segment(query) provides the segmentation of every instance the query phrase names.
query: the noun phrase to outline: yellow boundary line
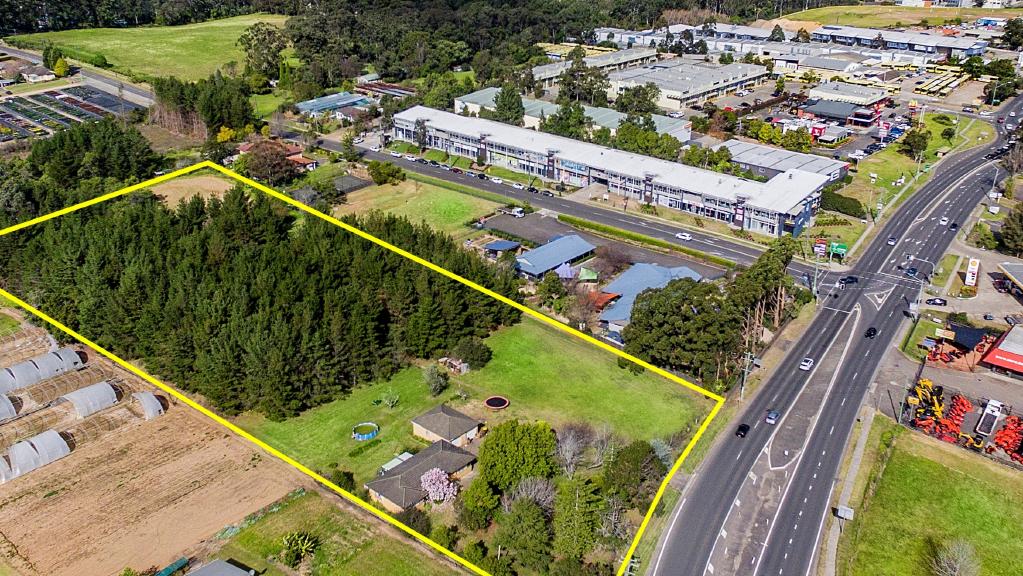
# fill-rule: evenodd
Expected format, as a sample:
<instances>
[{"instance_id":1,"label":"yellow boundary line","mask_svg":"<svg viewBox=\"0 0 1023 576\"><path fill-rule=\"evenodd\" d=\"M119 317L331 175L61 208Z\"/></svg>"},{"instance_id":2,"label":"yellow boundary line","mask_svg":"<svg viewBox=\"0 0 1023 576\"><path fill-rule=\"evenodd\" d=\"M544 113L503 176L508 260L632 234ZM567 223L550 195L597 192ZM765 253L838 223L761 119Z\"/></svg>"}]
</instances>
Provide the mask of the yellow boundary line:
<instances>
[{"instance_id":1,"label":"yellow boundary line","mask_svg":"<svg viewBox=\"0 0 1023 576\"><path fill-rule=\"evenodd\" d=\"M394 252L440 274L487 295L564 332L628 360L701 395L716 402L662 482L617 572L617 576L622 576L644 533L667 487L725 402L723 397L633 356L433 263L308 206L290 197L210 161L200 163L100 196L0 230L0 236L18 231L204 168L215 170L241 183L261 191L297 209L331 223L349 232ZM340 487L307 467L185 395L107 350L4 289L0 289L0 294L32 314L79 341L241 437L247 440L321 484L328 487L358 506L416 538L480 576L491 576L486 571Z\"/></svg>"}]
</instances>

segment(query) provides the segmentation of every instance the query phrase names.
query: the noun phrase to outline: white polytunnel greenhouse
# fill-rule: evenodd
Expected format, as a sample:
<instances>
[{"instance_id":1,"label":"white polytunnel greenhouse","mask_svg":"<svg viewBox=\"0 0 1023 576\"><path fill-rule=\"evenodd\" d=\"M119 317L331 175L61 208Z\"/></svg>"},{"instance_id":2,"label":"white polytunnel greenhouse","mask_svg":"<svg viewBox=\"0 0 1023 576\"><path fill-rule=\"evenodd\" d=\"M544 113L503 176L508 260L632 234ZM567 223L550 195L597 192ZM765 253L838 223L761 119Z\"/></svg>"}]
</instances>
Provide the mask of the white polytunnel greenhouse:
<instances>
[{"instance_id":1,"label":"white polytunnel greenhouse","mask_svg":"<svg viewBox=\"0 0 1023 576\"><path fill-rule=\"evenodd\" d=\"M38 435L17 443L10 447L5 460L0 457L0 483L16 478L55 461L70 454L70 447L59 433L51 429Z\"/></svg>"},{"instance_id":2,"label":"white polytunnel greenhouse","mask_svg":"<svg viewBox=\"0 0 1023 576\"><path fill-rule=\"evenodd\" d=\"M79 419L83 419L93 414L116 404L118 400L116 391L111 384L105 381L100 382L65 394L60 398L72 403Z\"/></svg>"},{"instance_id":3,"label":"white polytunnel greenhouse","mask_svg":"<svg viewBox=\"0 0 1023 576\"><path fill-rule=\"evenodd\" d=\"M82 367L85 363L76 351L70 348L62 348L53 352L49 352L0 370L0 393L4 393L14 390L31 386L41 381Z\"/></svg>"},{"instance_id":4,"label":"white polytunnel greenhouse","mask_svg":"<svg viewBox=\"0 0 1023 576\"><path fill-rule=\"evenodd\" d=\"M0 393L0 422L4 422L17 416L17 412L10 398L6 395Z\"/></svg>"},{"instance_id":5,"label":"white polytunnel greenhouse","mask_svg":"<svg viewBox=\"0 0 1023 576\"><path fill-rule=\"evenodd\" d=\"M151 420L163 414L164 410L163 406L159 400L152 392L146 391L132 393L132 397L137 400L142 408L145 420Z\"/></svg>"}]
</instances>

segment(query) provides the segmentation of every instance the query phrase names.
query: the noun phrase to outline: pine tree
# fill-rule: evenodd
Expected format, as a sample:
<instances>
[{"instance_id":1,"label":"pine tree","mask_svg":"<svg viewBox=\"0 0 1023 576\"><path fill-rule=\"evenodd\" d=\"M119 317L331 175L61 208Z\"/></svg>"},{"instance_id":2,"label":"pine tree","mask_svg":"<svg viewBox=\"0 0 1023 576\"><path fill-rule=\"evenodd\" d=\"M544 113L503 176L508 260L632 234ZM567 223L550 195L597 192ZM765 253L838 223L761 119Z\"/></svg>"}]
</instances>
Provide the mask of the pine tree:
<instances>
[{"instance_id":1,"label":"pine tree","mask_svg":"<svg viewBox=\"0 0 1023 576\"><path fill-rule=\"evenodd\" d=\"M555 504L553 550L560 556L578 559L584 557L593 547L596 541L596 532L600 522L600 499L596 492L596 488L590 481L579 478L565 480L559 487L558 494Z\"/></svg>"}]
</instances>

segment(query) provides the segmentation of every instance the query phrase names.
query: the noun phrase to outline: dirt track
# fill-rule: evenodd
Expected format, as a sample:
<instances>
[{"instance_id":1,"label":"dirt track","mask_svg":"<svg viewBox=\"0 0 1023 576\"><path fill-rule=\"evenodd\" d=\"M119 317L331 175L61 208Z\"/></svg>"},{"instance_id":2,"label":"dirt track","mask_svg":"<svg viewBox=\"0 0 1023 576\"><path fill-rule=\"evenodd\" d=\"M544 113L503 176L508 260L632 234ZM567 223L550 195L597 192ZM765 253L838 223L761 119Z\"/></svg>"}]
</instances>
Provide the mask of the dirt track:
<instances>
[{"instance_id":1,"label":"dirt track","mask_svg":"<svg viewBox=\"0 0 1023 576\"><path fill-rule=\"evenodd\" d=\"M87 443L62 460L0 486L0 554L20 556L9 561L26 576L115 575L128 565L136 569L167 565L227 525L284 496L290 490L308 483L296 472L180 404L174 404L163 417L148 421L136 421L111 432L99 441Z\"/></svg>"}]
</instances>

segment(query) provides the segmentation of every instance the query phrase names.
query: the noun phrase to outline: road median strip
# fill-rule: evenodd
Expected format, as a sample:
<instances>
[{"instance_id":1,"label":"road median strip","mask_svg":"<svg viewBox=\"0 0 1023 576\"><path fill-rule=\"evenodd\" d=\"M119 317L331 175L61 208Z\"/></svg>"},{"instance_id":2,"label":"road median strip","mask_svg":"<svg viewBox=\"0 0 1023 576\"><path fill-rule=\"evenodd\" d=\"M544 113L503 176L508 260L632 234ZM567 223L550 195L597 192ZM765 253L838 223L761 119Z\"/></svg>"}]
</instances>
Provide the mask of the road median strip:
<instances>
[{"instance_id":1,"label":"road median strip","mask_svg":"<svg viewBox=\"0 0 1023 576\"><path fill-rule=\"evenodd\" d=\"M564 214L558 214L558 220L573 227L584 229L603 236L667 250L683 253L710 264L715 264L730 269L737 266L736 262L692 248L675 244L668 241L634 232Z\"/></svg>"}]
</instances>

